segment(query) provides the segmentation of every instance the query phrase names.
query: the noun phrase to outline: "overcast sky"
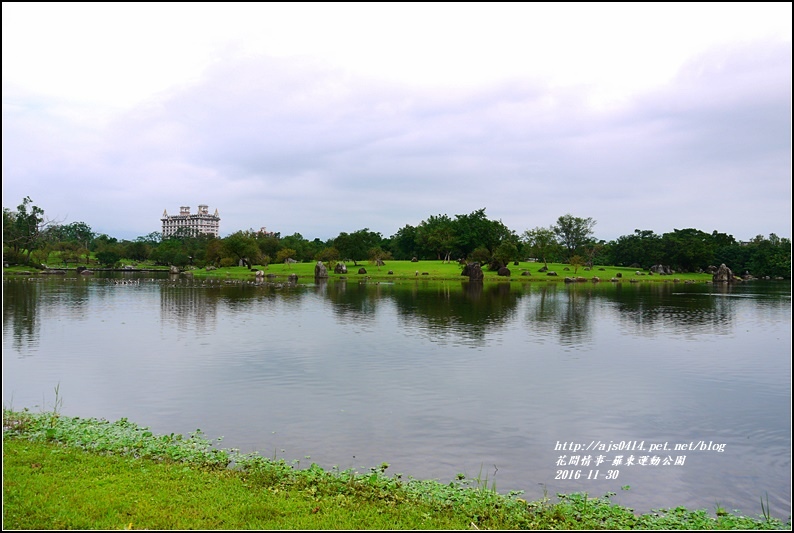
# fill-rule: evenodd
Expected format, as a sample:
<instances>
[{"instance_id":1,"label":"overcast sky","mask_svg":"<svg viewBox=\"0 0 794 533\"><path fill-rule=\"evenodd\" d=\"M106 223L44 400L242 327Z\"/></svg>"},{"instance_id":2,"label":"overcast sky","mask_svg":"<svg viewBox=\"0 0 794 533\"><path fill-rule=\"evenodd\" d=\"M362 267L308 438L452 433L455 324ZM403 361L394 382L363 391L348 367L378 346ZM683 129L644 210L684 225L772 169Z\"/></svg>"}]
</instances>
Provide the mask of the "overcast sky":
<instances>
[{"instance_id":1,"label":"overcast sky","mask_svg":"<svg viewBox=\"0 0 794 533\"><path fill-rule=\"evenodd\" d=\"M516 232L553 225L562 214L595 219L595 237L608 241L644 228L660 234L683 228L725 232L741 240L772 233L791 238L791 167L792 3L753 4L259 4L46 4L3 2L2 7L3 137L3 207L14 209L28 195L52 219L65 223L83 221L96 232L129 239L161 230L161 215L204 204L219 211L222 237L241 229L260 229L323 240L366 227L388 237L433 215L467 214L481 208Z\"/></svg>"}]
</instances>

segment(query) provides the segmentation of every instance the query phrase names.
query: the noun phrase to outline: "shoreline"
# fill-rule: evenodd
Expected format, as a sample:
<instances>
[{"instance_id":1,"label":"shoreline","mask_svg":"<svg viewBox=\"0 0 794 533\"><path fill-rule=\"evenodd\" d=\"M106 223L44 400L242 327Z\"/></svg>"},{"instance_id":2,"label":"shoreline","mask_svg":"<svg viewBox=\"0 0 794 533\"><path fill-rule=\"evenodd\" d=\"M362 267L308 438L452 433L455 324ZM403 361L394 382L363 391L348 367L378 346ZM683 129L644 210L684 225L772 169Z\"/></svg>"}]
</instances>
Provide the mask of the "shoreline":
<instances>
[{"instance_id":1,"label":"shoreline","mask_svg":"<svg viewBox=\"0 0 794 533\"><path fill-rule=\"evenodd\" d=\"M114 421L63 416L55 409L49 412L3 410L4 475L4 525L13 529L103 529L107 528L194 529L482 529L791 529L791 523L770 516L761 499L761 514L754 518L729 512L718 506L714 513L680 507L656 510L638 515L610 500L614 493L595 498L585 493L557 494L557 499L523 500L520 493L499 494L486 480L458 478L449 483L387 475L388 463L371 468L369 472L327 470L315 465L300 470L287 462L215 447L199 430L187 437L180 435L158 435L125 419ZM264 505L274 510L271 516L251 518L251 511ZM217 500L233 490L236 496L217 509ZM106 509L87 513L84 507ZM176 509L172 501L176 495L180 503ZM212 512L225 513L221 519Z\"/></svg>"}]
</instances>

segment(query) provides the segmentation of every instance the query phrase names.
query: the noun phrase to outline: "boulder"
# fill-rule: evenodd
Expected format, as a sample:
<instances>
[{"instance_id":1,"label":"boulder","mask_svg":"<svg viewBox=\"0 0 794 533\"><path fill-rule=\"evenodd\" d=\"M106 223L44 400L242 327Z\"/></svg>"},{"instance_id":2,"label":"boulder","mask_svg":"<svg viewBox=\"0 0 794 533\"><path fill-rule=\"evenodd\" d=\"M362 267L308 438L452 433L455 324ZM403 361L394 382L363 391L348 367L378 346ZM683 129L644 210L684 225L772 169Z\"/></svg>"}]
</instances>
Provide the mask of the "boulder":
<instances>
[{"instance_id":1,"label":"boulder","mask_svg":"<svg viewBox=\"0 0 794 533\"><path fill-rule=\"evenodd\" d=\"M500 276L508 277L511 275L511 271L505 266L501 266L503 267L499 268L497 274Z\"/></svg>"},{"instance_id":2,"label":"boulder","mask_svg":"<svg viewBox=\"0 0 794 533\"><path fill-rule=\"evenodd\" d=\"M675 272L667 265L656 264L658 265L654 265L649 269L651 273L655 273L661 275L671 275Z\"/></svg>"},{"instance_id":3,"label":"boulder","mask_svg":"<svg viewBox=\"0 0 794 533\"><path fill-rule=\"evenodd\" d=\"M322 261L318 261L315 266L314 271L314 275L315 279L328 278L328 273L326 267Z\"/></svg>"},{"instance_id":4,"label":"boulder","mask_svg":"<svg viewBox=\"0 0 794 533\"><path fill-rule=\"evenodd\" d=\"M362 275L367 273L366 269L364 267L360 267L358 271L358 274Z\"/></svg>"},{"instance_id":5,"label":"boulder","mask_svg":"<svg viewBox=\"0 0 794 533\"><path fill-rule=\"evenodd\" d=\"M483 281L484 275L480 263L476 262L467 264L464 270L467 274L462 275L468 275L470 281Z\"/></svg>"},{"instance_id":6,"label":"boulder","mask_svg":"<svg viewBox=\"0 0 794 533\"><path fill-rule=\"evenodd\" d=\"M730 268L728 268L723 262L717 269L712 278L712 282L730 282L734 281L734 276Z\"/></svg>"},{"instance_id":7,"label":"boulder","mask_svg":"<svg viewBox=\"0 0 794 533\"><path fill-rule=\"evenodd\" d=\"M347 274L347 268L345 264L341 262L338 262L335 266L333 271L337 274Z\"/></svg>"},{"instance_id":8,"label":"boulder","mask_svg":"<svg viewBox=\"0 0 794 533\"><path fill-rule=\"evenodd\" d=\"M292 284L293 284L297 283L298 279L298 275L293 273L288 276L288 282ZM327 276L327 271L326 273L326 278Z\"/></svg>"}]
</instances>

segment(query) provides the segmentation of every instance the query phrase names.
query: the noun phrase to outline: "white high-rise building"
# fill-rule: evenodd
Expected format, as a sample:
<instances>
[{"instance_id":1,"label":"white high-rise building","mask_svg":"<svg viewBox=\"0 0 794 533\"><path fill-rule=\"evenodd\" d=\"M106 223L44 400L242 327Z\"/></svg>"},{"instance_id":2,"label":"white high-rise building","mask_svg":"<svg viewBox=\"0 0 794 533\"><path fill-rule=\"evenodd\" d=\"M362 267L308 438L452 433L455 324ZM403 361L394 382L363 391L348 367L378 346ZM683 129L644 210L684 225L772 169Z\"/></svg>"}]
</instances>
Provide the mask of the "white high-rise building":
<instances>
[{"instance_id":1,"label":"white high-rise building","mask_svg":"<svg viewBox=\"0 0 794 533\"><path fill-rule=\"evenodd\" d=\"M162 224L162 238L167 238L183 228L190 229L192 234L208 234L219 238L219 216L217 208L212 216L209 214L207 205L199 205L197 214L190 214L190 207L186 206L181 206L179 215L169 216L165 209L161 218Z\"/></svg>"}]
</instances>

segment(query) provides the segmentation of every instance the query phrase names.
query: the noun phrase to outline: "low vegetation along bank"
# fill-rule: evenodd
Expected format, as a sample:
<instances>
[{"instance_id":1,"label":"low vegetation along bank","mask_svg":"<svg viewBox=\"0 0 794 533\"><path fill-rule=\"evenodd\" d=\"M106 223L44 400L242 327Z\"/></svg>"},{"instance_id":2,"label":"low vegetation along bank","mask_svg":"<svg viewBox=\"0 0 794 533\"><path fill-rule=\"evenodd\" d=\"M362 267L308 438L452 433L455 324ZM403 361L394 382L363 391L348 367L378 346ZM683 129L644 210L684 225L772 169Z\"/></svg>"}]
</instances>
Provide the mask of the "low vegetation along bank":
<instances>
[{"instance_id":1,"label":"low vegetation along bank","mask_svg":"<svg viewBox=\"0 0 794 533\"><path fill-rule=\"evenodd\" d=\"M619 283L653 282L668 283L708 283L712 281L712 275L708 273L689 273L657 274L650 271L627 267L605 266L584 267L561 263L518 262L508 266L509 273L503 275L483 267L484 282L556 282ZM359 282L363 281L390 282L415 280L442 281L467 281L467 277L461 275L462 264L439 261L389 261L380 266L369 262L343 263L348 272L335 272L335 264L325 263L329 281L342 280ZM314 283L316 262L306 263L286 263L263 265L256 265L252 267L195 268L187 267L180 270L180 275L209 280L266 281L285 282L292 275L297 276L297 284ZM28 267L4 267L4 275L51 275L69 272L64 269L50 269L32 270ZM147 271L158 270L152 265L138 263L117 270L124 272ZM160 267L160 271L167 272L168 267ZM257 278L257 272L262 272L262 278ZM96 270L87 270L89 275Z\"/></svg>"},{"instance_id":2,"label":"low vegetation along bank","mask_svg":"<svg viewBox=\"0 0 794 533\"><path fill-rule=\"evenodd\" d=\"M217 447L198 431L187 437L178 434L158 435L125 419L114 422L61 416L57 410L41 413L3 409L3 522L6 529L501 529L791 529L790 519L786 524L768 515L768 507L760 501L760 515L750 518L716 508L714 517L705 510L690 510L680 507L639 515L610 501L612 493L595 498L581 492L526 502L519 493L500 494L484 480L459 477L448 484L389 475L385 463L366 472L325 470L315 465L301 470L286 462Z\"/></svg>"}]
</instances>

